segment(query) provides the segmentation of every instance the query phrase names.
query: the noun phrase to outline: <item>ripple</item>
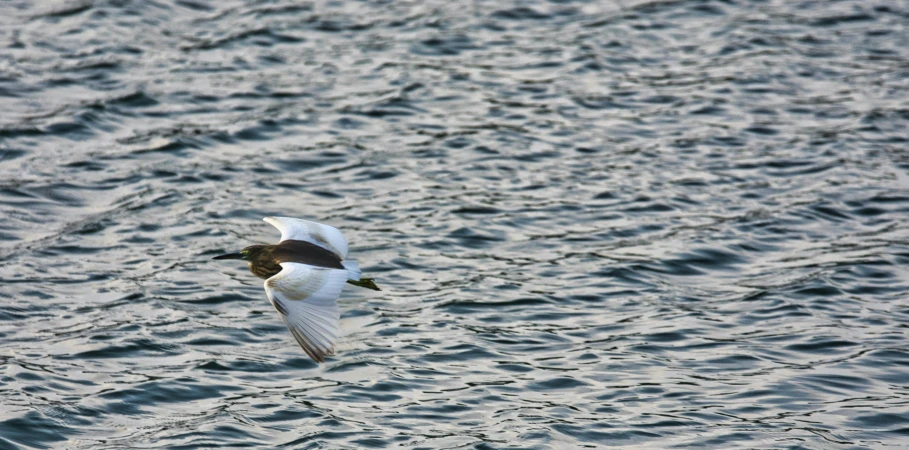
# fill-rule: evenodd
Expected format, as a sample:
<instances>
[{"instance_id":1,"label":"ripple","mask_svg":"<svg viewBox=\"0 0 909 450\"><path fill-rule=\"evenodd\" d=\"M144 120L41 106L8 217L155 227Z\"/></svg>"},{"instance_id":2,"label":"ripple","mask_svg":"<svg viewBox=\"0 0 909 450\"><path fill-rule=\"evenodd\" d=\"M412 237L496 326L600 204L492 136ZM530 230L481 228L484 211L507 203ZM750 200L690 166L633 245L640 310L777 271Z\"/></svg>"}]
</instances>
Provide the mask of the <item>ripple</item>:
<instances>
[{"instance_id":1,"label":"ripple","mask_svg":"<svg viewBox=\"0 0 909 450\"><path fill-rule=\"evenodd\" d=\"M39 2L0 3L7 27L0 83L6 113L0 123L0 336L5 342L0 354L0 447L93 449L234 447L415 448L560 448L611 445L645 448L899 447L907 437L905 311L907 240L906 138L904 10L883 1L779 4L660 2L401 3L207 2L182 0L166 3L81 2L52 8ZM244 264L212 264L210 257L252 243L272 242L278 236L261 216L303 216L339 226L351 242L351 254L384 291L346 289L340 300L343 334L327 364L318 365L302 354Z\"/></svg>"}]
</instances>

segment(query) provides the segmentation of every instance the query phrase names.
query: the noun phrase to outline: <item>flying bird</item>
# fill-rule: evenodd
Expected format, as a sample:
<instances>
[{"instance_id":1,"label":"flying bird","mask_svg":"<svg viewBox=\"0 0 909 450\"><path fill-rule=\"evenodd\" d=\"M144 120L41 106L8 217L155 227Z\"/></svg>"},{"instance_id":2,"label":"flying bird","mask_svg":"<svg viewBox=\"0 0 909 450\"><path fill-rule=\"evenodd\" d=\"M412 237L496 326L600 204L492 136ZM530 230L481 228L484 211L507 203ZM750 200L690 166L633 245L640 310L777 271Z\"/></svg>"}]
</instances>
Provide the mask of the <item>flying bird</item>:
<instances>
[{"instance_id":1,"label":"flying bird","mask_svg":"<svg viewBox=\"0 0 909 450\"><path fill-rule=\"evenodd\" d=\"M371 278L361 278L361 272L355 260L344 260L348 251L348 243L339 230L331 226L305 220L286 217L267 217L263 220L275 226L281 233L281 239L277 245L251 245L238 252L217 256L213 260L238 259L247 261L249 269L256 276L265 279L264 287L268 298L300 346L315 362L324 362L326 356L334 354L334 346L339 334L340 311L336 301L346 283L378 291L380 290Z\"/></svg>"}]
</instances>

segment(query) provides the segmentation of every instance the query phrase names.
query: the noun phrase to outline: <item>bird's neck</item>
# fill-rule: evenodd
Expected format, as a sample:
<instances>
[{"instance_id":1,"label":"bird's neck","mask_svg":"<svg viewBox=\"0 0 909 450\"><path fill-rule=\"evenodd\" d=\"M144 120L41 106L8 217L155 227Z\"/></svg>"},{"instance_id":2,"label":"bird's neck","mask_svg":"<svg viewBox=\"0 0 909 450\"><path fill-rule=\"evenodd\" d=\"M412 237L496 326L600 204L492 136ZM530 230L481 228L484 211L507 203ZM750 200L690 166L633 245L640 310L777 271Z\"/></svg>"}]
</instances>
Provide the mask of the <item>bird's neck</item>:
<instances>
[{"instance_id":1,"label":"bird's neck","mask_svg":"<svg viewBox=\"0 0 909 450\"><path fill-rule=\"evenodd\" d=\"M263 279L267 279L277 274L282 270L281 266L274 264L251 262L249 262L249 269L252 273L258 277Z\"/></svg>"},{"instance_id":2,"label":"bird's neck","mask_svg":"<svg viewBox=\"0 0 909 450\"><path fill-rule=\"evenodd\" d=\"M277 262L269 258L262 258L264 259L250 260L248 264L249 270L258 277L263 279L267 279L281 272L282 268Z\"/></svg>"}]
</instances>

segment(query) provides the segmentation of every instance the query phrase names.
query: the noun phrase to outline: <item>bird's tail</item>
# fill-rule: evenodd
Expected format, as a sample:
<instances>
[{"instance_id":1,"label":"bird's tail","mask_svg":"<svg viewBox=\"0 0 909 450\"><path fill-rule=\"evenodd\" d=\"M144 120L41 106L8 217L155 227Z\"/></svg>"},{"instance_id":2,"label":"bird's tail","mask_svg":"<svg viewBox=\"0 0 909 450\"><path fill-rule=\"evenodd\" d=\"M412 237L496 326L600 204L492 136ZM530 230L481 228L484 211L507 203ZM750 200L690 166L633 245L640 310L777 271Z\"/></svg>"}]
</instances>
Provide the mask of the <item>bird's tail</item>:
<instances>
[{"instance_id":1,"label":"bird's tail","mask_svg":"<svg viewBox=\"0 0 909 450\"><path fill-rule=\"evenodd\" d=\"M348 274L348 280L359 280L361 276L361 272L357 262L352 260L342 261L342 266L347 270Z\"/></svg>"}]
</instances>

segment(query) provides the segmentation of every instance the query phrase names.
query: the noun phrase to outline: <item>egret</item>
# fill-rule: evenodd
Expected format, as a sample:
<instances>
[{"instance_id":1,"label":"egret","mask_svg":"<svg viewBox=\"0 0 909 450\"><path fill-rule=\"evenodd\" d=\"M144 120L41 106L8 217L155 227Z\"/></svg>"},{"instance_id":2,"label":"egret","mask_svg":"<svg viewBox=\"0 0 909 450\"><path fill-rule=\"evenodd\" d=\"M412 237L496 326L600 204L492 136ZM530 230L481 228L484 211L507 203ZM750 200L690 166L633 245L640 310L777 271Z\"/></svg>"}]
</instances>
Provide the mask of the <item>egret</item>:
<instances>
[{"instance_id":1,"label":"egret","mask_svg":"<svg viewBox=\"0 0 909 450\"><path fill-rule=\"evenodd\" d=\"M268 298L300 346L315 362L324 362L326 356L334 354L334 345L340 333L340 312L336 301L345 283L379 291L378 287L371 278L361 278L361 272L356 261L346 259L349 244L339 230L331 226L301 219L285 217L265 217L265 221L275 226L281 233L281 239L277 245L251 245L237 252L213 257L217 260L236 259L247 261L249 269L256 276L265 279L264 286Z\"/></svg>"}]
</instances>

